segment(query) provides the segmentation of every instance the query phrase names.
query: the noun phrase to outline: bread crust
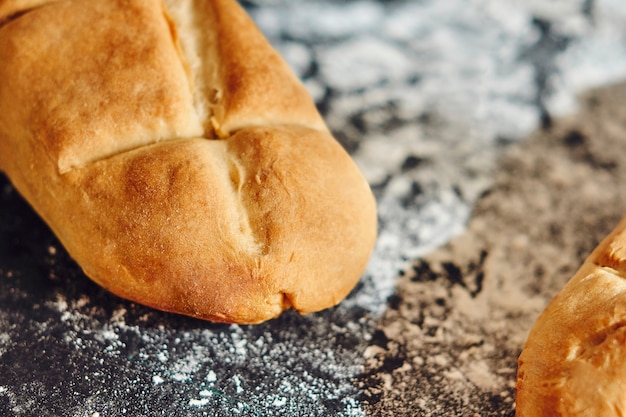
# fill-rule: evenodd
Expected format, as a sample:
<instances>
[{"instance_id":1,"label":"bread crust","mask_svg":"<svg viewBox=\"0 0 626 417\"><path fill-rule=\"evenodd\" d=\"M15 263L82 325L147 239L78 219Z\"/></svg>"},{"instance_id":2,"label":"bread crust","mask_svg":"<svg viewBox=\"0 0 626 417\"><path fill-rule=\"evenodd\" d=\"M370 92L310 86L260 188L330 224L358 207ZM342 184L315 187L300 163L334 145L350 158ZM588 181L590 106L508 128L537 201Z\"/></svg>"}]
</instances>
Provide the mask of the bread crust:
<instances>
[{"instance_id":1,"label":"bread crust","mask_svg":"<svg viewBox=\"0 0 626 417\"><path fill-rule=\"evenodd\" d=\"M353 161L329 133L307 91L234 0L162 2L154 0L78 0L38 4L0 1L0 16L7 11L0 27L0 154L0 167L45 221L89 277L117 295L155 308L220 322L256 323L275 317L289 307L305 314L333 306L348 294L363 273L376 237L376 213L373 195Z\"/></svg>"},{"instance_id":2,"label":"bread crust","mask_svg":"<svg viewBox=\"0 0 626 417\"><path fill-rule=\"evenodd\" d=\"M616 417L626 415L626 321L626 218L615 229L592 253L574 276L549 304L532 328L519 359L518 370L516 408L518 416Z\"/></svg>"}]
</instances>

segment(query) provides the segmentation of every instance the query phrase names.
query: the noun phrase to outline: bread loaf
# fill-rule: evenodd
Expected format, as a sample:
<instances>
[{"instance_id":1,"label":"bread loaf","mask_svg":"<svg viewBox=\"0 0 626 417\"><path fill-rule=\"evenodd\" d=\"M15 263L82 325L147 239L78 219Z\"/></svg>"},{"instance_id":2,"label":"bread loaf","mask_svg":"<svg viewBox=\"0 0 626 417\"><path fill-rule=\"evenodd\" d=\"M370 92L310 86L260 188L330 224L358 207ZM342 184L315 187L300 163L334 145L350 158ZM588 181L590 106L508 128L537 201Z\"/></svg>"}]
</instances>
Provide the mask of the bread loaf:
<instances>
[{"instance_id":1,"label":"bread loaf","mask_svg":"<svg viewBox=\"0 0 626 417\"><path fill-rule=\"evenodd\" d=\"M256 323L275 317L290 307L304 314L333 306L349 293L365 269L376 235L376 205L368 185L349 156L332 137L305 88L234 0L83 0L66 1L0 0L0 168L59 238L69 253L94 281L119 296L155 308L219 322Z\"/></svg>"},{"instance_id":2,"label":"bread loaf","mask_svg":"<svg viewBox=\"0 0 626 417\"><path fill-rule=\"evenodd\" d=\"M518 417L560 416L564 417L616 417L626 415L626 219L624 219L610 235L595 249L575 275L551 302L540 316L531 331L519 359L516 406Z\"/></svg>"}]
</instances>

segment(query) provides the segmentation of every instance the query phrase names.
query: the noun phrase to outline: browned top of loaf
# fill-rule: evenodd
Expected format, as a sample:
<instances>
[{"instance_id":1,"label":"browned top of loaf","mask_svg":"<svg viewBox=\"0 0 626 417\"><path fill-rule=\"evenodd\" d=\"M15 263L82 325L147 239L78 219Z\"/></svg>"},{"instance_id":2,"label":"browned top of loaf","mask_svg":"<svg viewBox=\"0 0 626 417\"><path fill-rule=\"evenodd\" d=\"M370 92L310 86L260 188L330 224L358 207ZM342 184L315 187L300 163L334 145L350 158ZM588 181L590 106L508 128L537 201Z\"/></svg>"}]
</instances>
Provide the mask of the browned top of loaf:
<instances>
[{"instance_id":1,"label":"browned top of loaf","mask_svg":"<svg viewBox=\"0 0 626 417\"><path fill-rule=\"evenodd\" d=\"M55 2L0 0L0 167L46 221L90 277L116 294L162 309L220 321L257 322L273 317L291 305L305 313L334 305L350 291L364 269L376 235L375 203L366 183L347 154L330 135L307 92L235 1L80 0Z\"/></svg>"},{"instance_id":2,"label":"browned top of loaf","mask_svg":"<svg viewBox=\"0 0 626 417\"><path fill-rule=\"evenodd\" d=\"M218 127L222 136L242 127L254 125L295 124L323 129L324 125L306 91L293 77L278 54L269 48L265 40L237 6L223 0L199 2L206 19L198 22L196 32L186 36L197 36L202 42L202 75L211 78L201 91L193 91L193 77L178 41L177 26L169 18L160 0L117 0L102 1L76 0L56 3L34 9L16 19L5 21L5 36L0 37L0 49L8 64L0 69L0 79L11 80L12 88L0 90L0 100L12 104L5 119L10 120L14 128L30 124L47 154L56 161L61 172L131 149L160 141L188 137L217 137L212 128ZM194 105L194 93L209 95L204 101L210 103L209 115L203 121ZM2 97L2 92L20 91L18 97ZM16 0L0 5L14 12Z\"/></svg>"},{"instance_id":3,"label":"browned top of loaf","mask_svg":"<svg viewBox=\"0 0 626 417\"><path fill-rule=\"evenodd\" d=\"M530 416L582 416L611 417L626 414L626 319L626 218L591 254L576 274L551 302L535 323L520 358L517 388L517 415L521 417Z\"/></svg>"}]
</instances>

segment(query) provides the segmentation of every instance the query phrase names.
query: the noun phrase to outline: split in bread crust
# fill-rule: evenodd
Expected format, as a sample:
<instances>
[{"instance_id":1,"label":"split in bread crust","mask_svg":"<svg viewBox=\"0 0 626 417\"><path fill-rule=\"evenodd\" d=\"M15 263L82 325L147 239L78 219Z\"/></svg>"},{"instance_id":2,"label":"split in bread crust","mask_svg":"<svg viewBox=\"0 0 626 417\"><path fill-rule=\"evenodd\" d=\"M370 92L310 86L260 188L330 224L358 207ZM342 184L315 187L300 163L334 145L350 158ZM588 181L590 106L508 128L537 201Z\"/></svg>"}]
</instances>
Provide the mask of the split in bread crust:
<instances>
[{"instance_id":1,"label":"split in bread crust","mask_svg":"<svg viewBox=\"0 0 626 417\"><path fill-rule=\"evenodd\" d=\"M551 302L540 316L531 331L519 359L516 406L518 417L552 416L574 417L616 417L626 415L626 219L624 219L608 237L597 247L574 276Z\"/></svg>"},{"instance_id":2,"label":"split in bread crust","mask_svg":"<svg viewBox=\"0 0 626 417\"><path fill-rule=\"evenodd\" d=\"M349 156L330 134L308 93L234 0L101 0L39 1L0 0L0 141L0 168L52 229L88 276L113 293L149 306L214 321L256 323L275 317L289 307L305 314L333 306L348 294L364 271L376 237L376 209L370 188Z\"/></svg>"}]
</instances>

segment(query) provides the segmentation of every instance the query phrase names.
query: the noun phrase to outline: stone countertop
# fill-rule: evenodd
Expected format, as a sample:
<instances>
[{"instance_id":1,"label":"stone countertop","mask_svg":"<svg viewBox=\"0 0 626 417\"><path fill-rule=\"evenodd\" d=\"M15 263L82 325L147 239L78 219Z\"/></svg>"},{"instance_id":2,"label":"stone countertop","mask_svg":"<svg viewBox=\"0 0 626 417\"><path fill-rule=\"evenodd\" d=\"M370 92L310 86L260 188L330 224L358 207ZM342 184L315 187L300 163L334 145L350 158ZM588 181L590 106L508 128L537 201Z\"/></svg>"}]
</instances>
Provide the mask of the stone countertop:
<instances>
[{"instance_id":1,"label":"stone countertop","mask_svg":"<svg viewBox=\"0 0 626 417\"><path fill-rule=\"evenodd\" d=\"M5 416L395 416L513 416L516 361L527 332L547 302L571 276L586 255L626 212L626 200L620 190L625 186L626 87L620 83L626 74L626 3L616 0L553 1L473 0L356 1L268 0L243 2L256 22L304 81L339 141L348 149L370 182L379 204L380 236L366 275L347 300L334 309L302 317L292 312L259 326L217 325L156 311L113 297L88 280L4 176L0 181L0 415Z\"/></svg>"}]
</instances>

